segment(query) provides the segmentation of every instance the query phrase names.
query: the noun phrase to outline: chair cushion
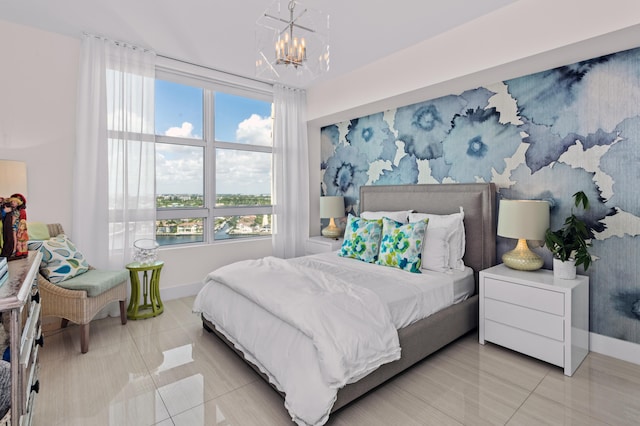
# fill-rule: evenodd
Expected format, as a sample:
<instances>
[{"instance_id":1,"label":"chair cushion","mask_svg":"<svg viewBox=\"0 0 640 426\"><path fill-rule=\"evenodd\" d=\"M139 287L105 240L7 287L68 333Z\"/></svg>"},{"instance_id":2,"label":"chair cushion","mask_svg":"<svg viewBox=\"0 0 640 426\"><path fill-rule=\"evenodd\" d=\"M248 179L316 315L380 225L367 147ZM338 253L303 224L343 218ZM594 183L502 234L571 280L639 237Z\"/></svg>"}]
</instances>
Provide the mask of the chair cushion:
<instances>
[{"instance_id":1,"label":"chair cushion","mask_svg":"<svg viewBox=\"0 0 640 426\"><path fill-rule=\"evenodd\" d=\"M60 287L71 290L86 290L88 298L97 296L127 280L129 276L128 270L113 271L109 270L90 269L86 272L73 278L64 281L57 284Z\"/></svg>"}]
</instances>

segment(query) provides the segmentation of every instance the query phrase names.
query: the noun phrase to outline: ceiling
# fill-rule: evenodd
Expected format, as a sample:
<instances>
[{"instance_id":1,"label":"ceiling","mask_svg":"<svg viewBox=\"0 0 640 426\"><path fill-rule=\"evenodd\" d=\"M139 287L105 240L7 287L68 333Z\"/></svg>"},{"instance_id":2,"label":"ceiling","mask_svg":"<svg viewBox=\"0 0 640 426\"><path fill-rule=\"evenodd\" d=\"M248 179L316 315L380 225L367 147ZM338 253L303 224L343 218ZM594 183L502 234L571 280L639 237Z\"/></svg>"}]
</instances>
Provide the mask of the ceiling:
<instances>
[{"instance_id":1,"label":"ceiling","mask_svg":"<svg viewBox=\"0 0 640 426\"><path fill-rule=\"evenodd\" d=\"M272 4L273 0L74 0L0 0L0 19L78 38L84 31L152 49L160 55L251 78L255 77L255 21ZM364 66L390 54L469 22L518 0L306 0L303 4L330 14L330 40L331 68L327 73L310 83L332 79Z\"/></svg>"}]
</instances>

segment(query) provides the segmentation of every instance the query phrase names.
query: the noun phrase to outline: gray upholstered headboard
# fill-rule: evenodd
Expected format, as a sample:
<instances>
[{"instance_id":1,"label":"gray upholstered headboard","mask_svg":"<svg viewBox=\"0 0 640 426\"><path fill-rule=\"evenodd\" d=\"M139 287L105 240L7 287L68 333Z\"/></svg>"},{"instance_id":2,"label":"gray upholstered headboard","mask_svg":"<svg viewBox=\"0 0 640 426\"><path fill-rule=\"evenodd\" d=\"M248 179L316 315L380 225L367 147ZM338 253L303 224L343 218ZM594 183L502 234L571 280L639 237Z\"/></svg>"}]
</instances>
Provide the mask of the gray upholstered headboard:
<instances>
[{"instance_id":1,"label":"gray upholstered headboard","mask_svg":"<svg viewBox=\"0 0 640 426\"><path fill-rule=\"evenodd\" d=\"M417 212L437 214L449 214L459 212L460 205L463 207L466 238L466 247L464 259L465 265L474 269L477 283L477 273L481 270L496 264L496 194L495 185L491 183L475 183L471 184L430 184L360 186L360 211L382 211L407 210L412 209Z\"/></svg>"}]
</instances>

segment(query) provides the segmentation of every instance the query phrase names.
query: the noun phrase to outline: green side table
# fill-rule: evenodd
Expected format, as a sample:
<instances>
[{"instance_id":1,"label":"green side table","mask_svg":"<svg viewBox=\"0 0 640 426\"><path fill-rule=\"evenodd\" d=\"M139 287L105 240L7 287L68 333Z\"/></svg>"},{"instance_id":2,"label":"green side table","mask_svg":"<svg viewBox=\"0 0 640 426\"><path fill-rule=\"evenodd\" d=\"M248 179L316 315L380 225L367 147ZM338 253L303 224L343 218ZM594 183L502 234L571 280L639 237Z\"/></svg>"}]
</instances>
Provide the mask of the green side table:
<instances>
[{"instance_id":1,"label":"green side table","mask_svg":"<svg viewBox=\"0 0 640 426\"><path fill-rule=\"evenodd\" d=\"M127 311L127 318L134 320L150 318L161 314L164 309L160 296L159 284L160 278L160 273L164 263L163 261L154 261L153 263L147 264L142 264L138 262L129 263L126 266L130 273L131 289L131 296ZM140 284L139 273L142 272L143 303L140 305Z\"/></svg>"}]
</instances>

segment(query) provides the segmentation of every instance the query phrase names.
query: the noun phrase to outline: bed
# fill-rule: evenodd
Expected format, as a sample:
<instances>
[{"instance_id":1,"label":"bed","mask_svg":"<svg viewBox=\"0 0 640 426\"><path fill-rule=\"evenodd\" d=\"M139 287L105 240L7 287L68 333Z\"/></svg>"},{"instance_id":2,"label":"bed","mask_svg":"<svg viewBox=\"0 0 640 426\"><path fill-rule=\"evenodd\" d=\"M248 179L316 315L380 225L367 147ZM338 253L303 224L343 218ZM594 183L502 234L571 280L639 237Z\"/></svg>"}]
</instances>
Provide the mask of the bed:
<instances>
[{"instance_id":1,"label":"bed","mask_svg":"<svg viewBox=\"0 0 640 426\"><path fill-rule=\"evenodd\" d=\"M402 354L390 359L362 375L355 374L350 377L358 379L336 382L340 386L325 392L325 388L317 388L318 398L311 392L315 392L315 359L307 361L305 357L296 355L290 359L302 358L300 366L287 366L294 370L294 376L312 370L299 386L291 385L288 378L280 379L279 367L272 367L272 361L260 355L260 344L254 344L254 340L267 337L259 334L290 327L286 324L275 326L250 338L243 337L251 333L252 323L260 325L273 315L244 297L223 286L215 286L217 294L206 285L195 300L194 311L202 313L204 328L216 335L248 362L257 372L285 397L285 405L297 424L324 424L328 419L329 413L337 410L446 345L476 328L478 323L478 272L495 264L496 254L495 188L493 184L439 184L364 186L360 188L360 211L391 211L408 210L439 215L449 215L464 210L465 247L463 261L473 277L470 293L460 301L416 321L412 321L397 330L397 339ZM330 403L326 413L320 417L299 415L308 408L296 408L296 396L305 403L309 400L328 398ZM290 342L300 340L300 336L282 338L284 343L277 340L286 334L279 332L268 337L273 343L268 357L288 357L291 350ZM235 303L247 304L253 312L239 321L225 323L235 310ZM330 259L317 255L297 260L301 265L322 264ZM218 307L204 307L214 299L221 300L227 298L233 301L233 310L226 302ZM315 342L305 342L299 352L307 354L315 347L322 352ZM402 272L407 275L421 275ZM289 389L288 398L285 389ZM345 272L343 276L351 276Z\"/></svg>"}]
</instances>

